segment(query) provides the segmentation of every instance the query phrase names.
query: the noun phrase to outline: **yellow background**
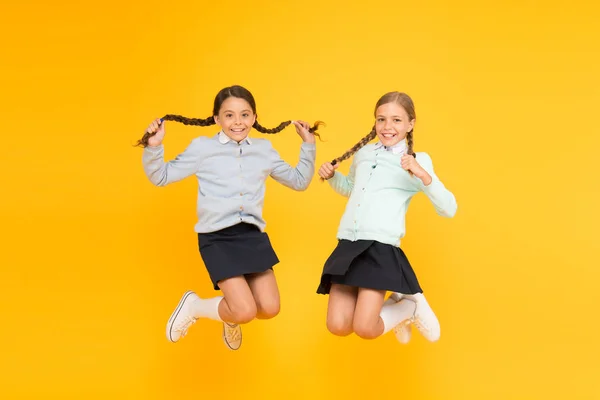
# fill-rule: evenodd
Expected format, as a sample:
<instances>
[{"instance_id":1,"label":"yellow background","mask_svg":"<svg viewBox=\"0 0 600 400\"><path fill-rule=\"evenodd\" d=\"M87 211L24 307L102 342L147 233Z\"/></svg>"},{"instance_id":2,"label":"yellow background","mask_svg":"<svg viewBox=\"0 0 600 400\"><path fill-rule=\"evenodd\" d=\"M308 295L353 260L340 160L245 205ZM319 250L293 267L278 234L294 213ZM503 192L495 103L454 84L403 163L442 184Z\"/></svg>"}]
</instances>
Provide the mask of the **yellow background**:
<instances>
[{"instance_id":1,"label":"yellow background","mask_svg":"<svg viewBox=\"0 0 600 400\"><path fill-rule=\"evenodd\" d=\"M2 125L1 266L0 399L132 399L221 398L365 399L370 398L452 399L600 399L598 224L598 105L600 101L598 6L583 1L425 2L230 1L208 2L109 1L97 2L2 2L0 85ZM374 102L387 90L407 91L416 103L415 149L431 154L438 175L457 197L459 208L455 219L439 218L423 194L411 204L404 248L442 325L442 340L431 345L416 333L409 346L400 346L391 334L373 341L331 336L325 326L327 297L314 294L322 266L335 244L335 233L346 201L316 179L306 192L296 193L269 180L265 209L269 235L282 262L276 268L282 296L282 312L275 320L254 322L244 327L244 345L238 353L225 350L218 322L200 320L181 343L169 344L164 335L166 321L184 291L191 288L204 297L215 295L198 253L195 234L195 179L162 188L153 187L142 173L141 150L132 146L152 119L169 113L208 118L216 91L232 84L246 85L256 97L260 123L270 128L287 119L325 120L324 143L318 143L317 165L345 151L371 129ZM168 159L184 149L195 136L215 134L215 129L168 124L165 144ZM292 128L269 138L287 161L296 163L300 140Z\"/></svg>"}]
</instances>

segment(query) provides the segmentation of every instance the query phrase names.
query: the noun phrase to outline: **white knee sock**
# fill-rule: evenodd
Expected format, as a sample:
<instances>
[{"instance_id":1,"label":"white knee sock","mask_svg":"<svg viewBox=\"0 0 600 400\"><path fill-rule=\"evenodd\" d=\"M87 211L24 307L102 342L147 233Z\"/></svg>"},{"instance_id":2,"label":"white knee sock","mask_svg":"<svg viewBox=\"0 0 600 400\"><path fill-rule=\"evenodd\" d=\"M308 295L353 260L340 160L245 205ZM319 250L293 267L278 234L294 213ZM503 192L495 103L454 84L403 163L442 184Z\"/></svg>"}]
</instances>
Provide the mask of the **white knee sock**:
<instances>
[{"instance_id":1,"label":"white knee sock","mask_svg":"<svg viewBox=\"0 0 600 400\"><path fill-rule=\"evenodd\" d=\"M193 311L194 317L199 318L206 318L222 322L222 319L220 318L218 310L219 304L223 298L223 296L220 296L208 299L199 298L192 303L191 307Z\"/></svg>"},{"instance_id":2,"label":"white knee sock","mask_svg":"<svg viewBox=\"0 0 600 400\"><path fill-rule=\"evenodd\" d=\"M405 320L412 317L416 309L416 305L413 301L407 300L402 300L399 302L395 302L391 304L387 302L383 305L380 316L384 324L384 330L383 334L387 333L400 323Z\"/></svg>"}]
</instances>

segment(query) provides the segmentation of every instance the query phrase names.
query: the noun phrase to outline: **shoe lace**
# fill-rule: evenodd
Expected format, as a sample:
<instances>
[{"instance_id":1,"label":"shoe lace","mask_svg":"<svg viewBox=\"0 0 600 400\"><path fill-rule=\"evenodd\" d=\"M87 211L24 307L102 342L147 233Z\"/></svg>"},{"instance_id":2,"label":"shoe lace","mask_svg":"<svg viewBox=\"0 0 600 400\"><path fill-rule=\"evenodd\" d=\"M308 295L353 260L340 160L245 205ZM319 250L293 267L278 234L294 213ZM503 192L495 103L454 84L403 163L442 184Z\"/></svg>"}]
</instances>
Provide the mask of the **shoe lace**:
<instances>
[{"instance_id":1,"label":"shoe lace","mask_svg":"<svg viewBox=\"0 0 600 400\"><path fill-rule=\"evenodd\" d=\"M241 339L241 329L239 329L239 325L237 324L233 324L225 323L225 337L227 342L230 343L235 342Z\"/></svg>"},{"instance_id":2,"label":"shoe lace","mask_svg":"<svg viewBox=\"0 0 600 400\"><path fill-rule=\"evenodd\" d=\"M395 332L400 333L408 333L408 331L410 328L410 323L413 322L413 319L411 318L405 320L400 323L394 328Z\"/></svg>"},{"instance_id":3,"label":"shoe lace","mask_svg":"<svg viewBox=\"0 0 600 400\"><path fill-rule=\"evenodd\" d=\"M415 315L413 318L413 322L414 324L417 328L418 329L423 332L424 331L429 332L430 330L430 328L424 320Z\"/></svg>"},{"instance_id":4,"label":"shoe lace","mask_svg":"<svg viewBox=\"0 0 600 400\"><path fill-rule=\"evenodd\" d=\"M186 335L189 328L192 324L193 325L197 320L198 319L192 316L187 316L178 323L174 328L175 332L180 332L182 337Z\"/></svg>"}]
</instances>

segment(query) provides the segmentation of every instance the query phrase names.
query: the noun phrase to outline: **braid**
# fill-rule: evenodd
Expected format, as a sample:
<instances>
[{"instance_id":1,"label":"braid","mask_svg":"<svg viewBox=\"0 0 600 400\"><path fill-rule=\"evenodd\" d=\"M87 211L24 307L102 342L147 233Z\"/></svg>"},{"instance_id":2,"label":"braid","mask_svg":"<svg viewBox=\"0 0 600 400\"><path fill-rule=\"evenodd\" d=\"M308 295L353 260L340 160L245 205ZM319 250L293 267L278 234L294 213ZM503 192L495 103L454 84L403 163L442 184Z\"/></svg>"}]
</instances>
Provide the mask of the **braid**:
<instances>
[{"instance_id":1,"label":"braid","mask_svg":"<svg viewBox=\"0 0 600 400\"><path fill-rule=\"evenodd\" d=\"M414 144L413 135L413 130L412 130L408 132L406 137L407 145L407 154L409 155L413 155L416 159L416 156L413 149L413 142Z\"/></svg>"},{"instance_id":2,"label":"braid","mask_svg":"<svg viewBox=\"0 0 600 400\"><path fill-rule=\"evenodd\" d=\"M259 132L266 134L273 134L277 133L281 131L291 124L291 121L287 121L280 123L277 127L270 129L264 127L257 122L259 121L255 121L252 127L258 131Z\"/></svg>"},{"instance_id":3,"label":"braid","mask_svg":"<svg viewBox=\"0 0 600 400\"><path fill-rule=\"evenodd\" d=\"M407 145L407 154L412 156L416 158L416 154L414 152L413 146L414 142L413 137L413 129L409 132L408 132L406 137ZM413 172L409 170L409 174L412 178Z\"/></svg>"},{"instance_id":4,"label":"braid","mask_svg":"<svg viewBox=\"0 0 600 400\"><path fill-rule=\"evenodd\" d=\"M213 115L205 119L193 118L189 118L178 115L167 114L161 119L164 121L174 121L179 122L185 125L204 126L210 126L215 124L215 121Z\"/></svg>"},{"instance_id":5,"label":"braid","mask_svg":"<svg viewBox=\"0 0 600 400\"><path fill-rule=\"evenodd\" d=\"M259 124L256 120L252 127L261 133L270 134L278 133L291 124L291 121L287 121L283 122L276 127L271 129L266 128ZM320 135L317 131L318 127L325 124L321 121L316 121L314 125L310 129L309 127L309 132L321 139Z\"/></svg>"},{"instance_id":6,"label":"braid","mask_svg":"<svg viewBox=\"0 0 600 400\"><path fill-rule=\"evenodd\" d=\"M165 121L174 121L179 122L185 125L202 126L210 126L216 124L213 115L205 119L195 118L189 118L179 115L167 114L160 120ZM283 122L276 127L271 129L263 127L256 120L252 127L261 133L270 134L278 133L291 124L291 121L287 121ZM148 139L154 135L154 133L145 132L144 136L139 140L135 146L146 147L148 146ZM321 139L319 134L317 132L318 127L325 124L321 121L317 121L308 131Z\"/></svg>"},{"instance_id":7,"label":"braid","mask_svg":"<svg viewBox=\"0 0 600 400\"><path fill-rule=\"evenodd\" d=\"M189 118L178 115L168 114L163 116L161 120L164 121L174 121L179 122L185 125L203 126L207 126L214 125L215 121L213 115L205 119L193 118ZM145 133L142 138L137 142L136 146L144 147L148 147L148 139L155 134L146 132Z\"/></svg>"},{"instance_id":8,"label":"braid","mask_svg":"<svg viewBox=\"0 0 600 400\"><path fill-rule=\"evenodd\" d=\"M325 123L322 121L316 121L312 127L310 129L309 127L309 132L314 133L312 134L320 138L320 136L317 132L318 127L322 125L325 126Z\"/></svg>"},{"instance_id":9,"label":"braid","mask_svg":"<svg viewBox=\"0 0 600 400\"><path fill-rule=\"evenodd\" d=\"M360 149L373 139L375 138L376 134L375 127L373 127L371 131L368 135L364 137L356 144L352 148L346 152L341 156L335 159L331 163L333 166L349 158L353 155Z\"/></svg>"}]
</instances>

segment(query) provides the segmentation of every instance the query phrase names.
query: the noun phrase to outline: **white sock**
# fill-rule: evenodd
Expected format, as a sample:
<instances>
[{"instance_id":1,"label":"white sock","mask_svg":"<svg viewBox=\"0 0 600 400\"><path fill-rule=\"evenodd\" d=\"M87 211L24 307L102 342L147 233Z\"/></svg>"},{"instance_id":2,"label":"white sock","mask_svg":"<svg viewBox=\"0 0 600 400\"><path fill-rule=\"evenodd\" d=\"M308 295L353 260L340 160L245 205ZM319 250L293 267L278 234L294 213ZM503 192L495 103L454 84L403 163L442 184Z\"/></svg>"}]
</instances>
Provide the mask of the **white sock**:
<instances>
[{"instance_id":1,"label":"white sock","mask_svg":"<svg viewBox=\"0 0 600 400\"><path fill-rule=\"evenodd\" d=\"M412 317L416 309L416 305L413 301L407 300L401 300L400 302L389 304L384 303L384 305L380 313L380 316L384 324L384 330L383 334L387 333L403 321Z\"/></svg>"},{"instance_id":2,"label":"white sock","mask_svg":"<svg viewBox=\"0 0 600 400\"><path fill-rule=\"evenodd\" d=\"M415 300L419 302L425 302L429 307L429 305L423 293L416 293L414 296Z\"/></svg>"},{"instance_id":3,"label":"white sock","mask_svg":"<svg viewBox=\"0 0 600 400\"><path fill-rule=\"evenodd\" d=\"M428 303L423 293L417 293L413 295L404 295L404 298L408 299L420 304L420 308L431 308Z\"/></svg>"},{"instance_id":4,"label":"white sock","mask_svg":"<svg viewBox=\"0 0 600 400\"><path fill-rule=\"evenodd\" d=\"M222 322L218 310L219 304L223 298L223 296L220 296L208 299L198 298L191 304L191 308L195 318L206 318L217 321Z\"/></svg>"}]
</instances>

